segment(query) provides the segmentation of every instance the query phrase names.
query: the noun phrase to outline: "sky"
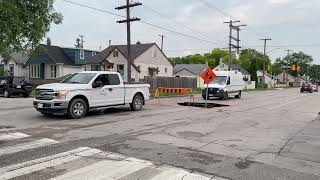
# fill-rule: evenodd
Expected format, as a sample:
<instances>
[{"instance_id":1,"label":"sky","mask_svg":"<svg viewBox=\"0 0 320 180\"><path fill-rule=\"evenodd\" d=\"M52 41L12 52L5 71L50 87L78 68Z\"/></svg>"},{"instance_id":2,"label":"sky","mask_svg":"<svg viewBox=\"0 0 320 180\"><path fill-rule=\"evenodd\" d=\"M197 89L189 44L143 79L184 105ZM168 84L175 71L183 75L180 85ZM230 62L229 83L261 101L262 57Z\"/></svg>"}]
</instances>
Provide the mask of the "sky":
<instances>
[{"instance_id":1,"label":"sky","mask_svg":"<svg viewBox=\"0 0 320 180\"><path fill-rule=\"evenodd\" d=\"M169 57L175 57L198 53L202 54L210 52L213 48L226 48L228 43L229 27L224 22L231 19L242 21L237 24L247 24L240 33L241 47L252 47L259 51L263 52L263 42L259 39L266 38L272 38L272 41L267 41L267 52L273 61L278 57L282 57L287 54L286 49L290 49L296 52L302 51L313 56L315 64L320 64L320 41L317 35L320 30L320 23L317 21L320 16L320 0L269 0L139 0L144 5L132 8L132 17L139 17L143 21L166 29L161 29L139 22L132 22L132 43L139 41L142 43L157 43L160 47L161 41L160 34L165 36L164 41L164 52ZM51 38L52 44L65 47L73 47L76 39L79 35L84 35L84 45L86 49L97 50L107 48L110 39L113 44L126 44L126 25L115 22L124 18L71 4L63 0L55 0L54 6L55 10L63 14L64 18L62 24L58 25L52 25L51 29L47 36ZM114 8L125 4L125 0L69 0L74 2L106 11L118 14L125 15L125 10L120 11ZM172 31L177 32L181 34L173 33Z\"/></svg>"}]
</instances>

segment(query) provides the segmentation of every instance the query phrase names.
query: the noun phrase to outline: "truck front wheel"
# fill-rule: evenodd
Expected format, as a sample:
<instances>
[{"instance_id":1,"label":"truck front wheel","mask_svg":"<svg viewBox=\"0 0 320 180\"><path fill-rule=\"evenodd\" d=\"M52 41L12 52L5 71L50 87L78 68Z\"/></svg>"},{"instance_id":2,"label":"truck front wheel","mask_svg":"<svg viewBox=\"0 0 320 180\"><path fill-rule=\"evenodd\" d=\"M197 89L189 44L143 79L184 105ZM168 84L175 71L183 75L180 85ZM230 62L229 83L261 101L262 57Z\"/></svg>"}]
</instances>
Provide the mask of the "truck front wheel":
<instances>
[{"instance_id":1,"label":"truck front wheel","mask_svg":"<svg viewBox=\"0 0 320 180\"><path fill-rule=\"evenodd\" d=\"M82 99L73 99L70 103L68 107L68 111L67 112L68 117L74 119L78 119L84 117L86 115L88 107L87 106L86 102Z\"/></svg>"},{"instance_id":2,"label":"truck front wheel","mask_svg":"<svg viewBox=\"0 0 320 180\"><path fill-rule=\"evenodd\" d=\"M138 111L142 110L143 102L144 101L142 96L138 94L136 95L135 95L131 104L130 103L130 108L134 111Z\"/></svg>"}]
</instances>

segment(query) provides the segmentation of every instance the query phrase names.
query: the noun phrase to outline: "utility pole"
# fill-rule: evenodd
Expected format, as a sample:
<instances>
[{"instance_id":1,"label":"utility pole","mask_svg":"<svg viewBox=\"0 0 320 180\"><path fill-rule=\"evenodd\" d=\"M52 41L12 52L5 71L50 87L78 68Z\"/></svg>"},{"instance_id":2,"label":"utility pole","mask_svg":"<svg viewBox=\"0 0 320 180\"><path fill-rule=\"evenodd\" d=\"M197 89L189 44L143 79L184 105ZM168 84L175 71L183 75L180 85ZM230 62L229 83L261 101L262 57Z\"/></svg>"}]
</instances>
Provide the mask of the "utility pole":
<instances>
[{"instance_id":1,"label":"utility pole","mask_svg":"<svg viewBox=\"0 0 320 180\"><path fill-rule=\"evenodd\" d=\"M84 35L79 35L80 39L81 39L81 43L80 43L82 50L84 47Z\"/></svg>"},{"instance_id":2,"label":"utility pole","mask_svg":"<svg viewBox=\"0 0 320 180\"><path fill-rule=\"evenodd\" d=\"M159 35L161 38L161 51L163 51L163 47L164 41L165 36L163 35Z\"/></svg>"},{"instance_id":3,"label":"utility pole","mask_svg":"<svg viewBox=\"0 0 320 180\"><path fill-rule=\"evenodd\" d=\"M271 41L273 39L269 38L263 38L265 39L259 39L263 41L264 41L264 59L266 60L267 59L266 56L266 51L267 41ZM263 83L265 83L265 63L264 61L263 68Z\"/></svg>"},{"instance_id":4,"label":"utility pole","mask_svg":"<svg viewBox=\"0 0 320 180\"><path fill-rule=\"evenodd\" d=\"M142 5L142 3L138 2L134 3L130 3L130 0L126 0L126 5L114 8L117 10L121 10L126 9L126 20L121 20L116 22L119 23L126 23L127 25L127 46L128 52L127 56L128 58L127 75L128 73L127 78L128 82L131 82L131 69L133 62L132 63L131 52L131 22L135 21L139 21L142 19L136 17L132 18L130 16L130 8Z\"/></svg>"},{"instance_id":5,"label":"utility pole","mask_svg":"<svg viewBox=\"0 0 320 180\"><path fill-rule=\"evenodd\" d=\"M288 77L289 73L288 71L290 71L287 69L291 68L289 66L289 60L290 52L294 51L293 50L287 49L288 50L283 50L287 52L287 56L288 56L286 64L287 67L285 69L284 77L285 75L284 79L285 83Z\"/></svg>"},{"instance_id":6,"label":"utility pole","mask_svg":"<svg viewBox=\"0 0 320 180\"><path fill-rule=\"evenodd\" d=\"M229 64L231 64L232 60L232 48L235 48L237 51L237 53L240 53L240 31L241 29L239 28L247 25L234 25L234 23L237 23L241 21L235 20L231 20L223 23L228 24L229 24L229 45L228 43L229 47ZM237 37L233 37L233 30L236 30L237 32ZM236 45L235 45L231 42L233 41L231 40L236 41ZM229 69L230 71L230 68Z\"/></svg>"}]
</instances>

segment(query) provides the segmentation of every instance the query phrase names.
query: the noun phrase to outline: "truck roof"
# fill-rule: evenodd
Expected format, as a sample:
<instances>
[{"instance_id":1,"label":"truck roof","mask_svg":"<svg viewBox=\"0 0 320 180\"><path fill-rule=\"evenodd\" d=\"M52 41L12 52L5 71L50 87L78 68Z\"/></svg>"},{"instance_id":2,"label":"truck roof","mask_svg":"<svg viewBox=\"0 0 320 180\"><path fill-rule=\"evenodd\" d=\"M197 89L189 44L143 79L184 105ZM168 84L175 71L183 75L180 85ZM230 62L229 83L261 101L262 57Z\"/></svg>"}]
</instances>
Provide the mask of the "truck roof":
<instances>
[{"instance_id":1,"label":"truck roof","mask_svg":"<svg viewBox=\"0 0 320 180\"><path fill-rule=\"evenodd\" d=\"M78 73L89 73L102 74L118 74L118 72L112 71L83 71Z\"/></svg>"},{"instance_id":2,"label":"truck roof","mask_svg":"<svg viewBox=\"0 0 320 180\"><path fill-rule=\"evenodd\" d=\"M218 76L227 76L233 74L241 74L242 76L242 73L238 71L214 71L214 73Z\"/></svg>"}]
</instances>

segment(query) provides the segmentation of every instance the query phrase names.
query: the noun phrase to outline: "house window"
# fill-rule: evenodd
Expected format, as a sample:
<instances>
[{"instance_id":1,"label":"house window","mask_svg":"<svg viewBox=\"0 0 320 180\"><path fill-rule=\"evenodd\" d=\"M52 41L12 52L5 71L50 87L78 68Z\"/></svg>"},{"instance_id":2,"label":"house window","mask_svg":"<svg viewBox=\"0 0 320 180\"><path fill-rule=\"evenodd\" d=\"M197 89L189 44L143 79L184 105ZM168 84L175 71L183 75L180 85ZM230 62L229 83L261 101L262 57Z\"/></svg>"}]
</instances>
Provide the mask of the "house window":
<instances>
[{"instance_id":1,"label":"house window","mask_svg":"<svg viewBox=\"0 0 320 180\"><path fill-rule=\"evenodd\" d=\"M57 76L57 66L56 65L52 65L50 66L51 78L56 78Z\"/></svg>"},{"instance_id":2,"label":"house window","mask_svg":"<svg viewBox=\"0 0 320 180\"><path fill-rule=\"evenodd\" d=\"M31 65L30 68L30 74L31 78L40 78L40 65Z\"/></svg>"},{"instance_id":3,"label":"house window","mask_svg":"<svg viewBox=\"0 0 320 180\"><path fill-rule=\"evenodd\" d=\"M84 49L80 49L80 59L84 59Z\"/></svg>"},{"instance_id":4,"label":"house window","mask_svg":"<svg viewBox=\"0 0 320 180\"><path fill-rule=\"evenodd\" d=\"M166 74L168 69L166 68L165 68L165 72Z\"/></svg>"},{"instance_id":5,"label":"house window","mask_svg":"<svg viewBox=\"0 0 320 180\"><path fill-rule=\"evenodd\" d=\"M123 64L119 64L118 66L117 64L117 70L123 77L124 73L124 65Z\"/></svg>"},{"instance_id":6,"label":"house window","mask_svg":"<svg viewBox=\"0 0 320 180\"><path fill-rule=\"evenodd\" d=\"M101 71L101 65L91 65L91 71Z\"/></svg>"},{"instance_id":7,"label":"house window","mask_svg":"<svg viewBox=\"0 0 320 180\"><path fill-rule=\"evenodd\" d=\"M94 56L98 53L96 51L92 51L92 56Z\"/></svg>"},{"instance_id":8,"label":"house window","mask_svg":"<svg viewBox=\"0 0 320 180\"><path fill-rule=\"evenodd\" d=\"M9 67L9 71L10 75L14 75L14 64L10 64Z\"/></svg>"},{"instance_id":9,"label":"house window","mask_svg":"<svg viewBox=\"0 0 320 180\"><path fill-rule=\"evenodd\" d=\"M119 56L119 52L118 51L114 51L113 53L113 57L118 57Z\"/></svg>"}]
</instances>

